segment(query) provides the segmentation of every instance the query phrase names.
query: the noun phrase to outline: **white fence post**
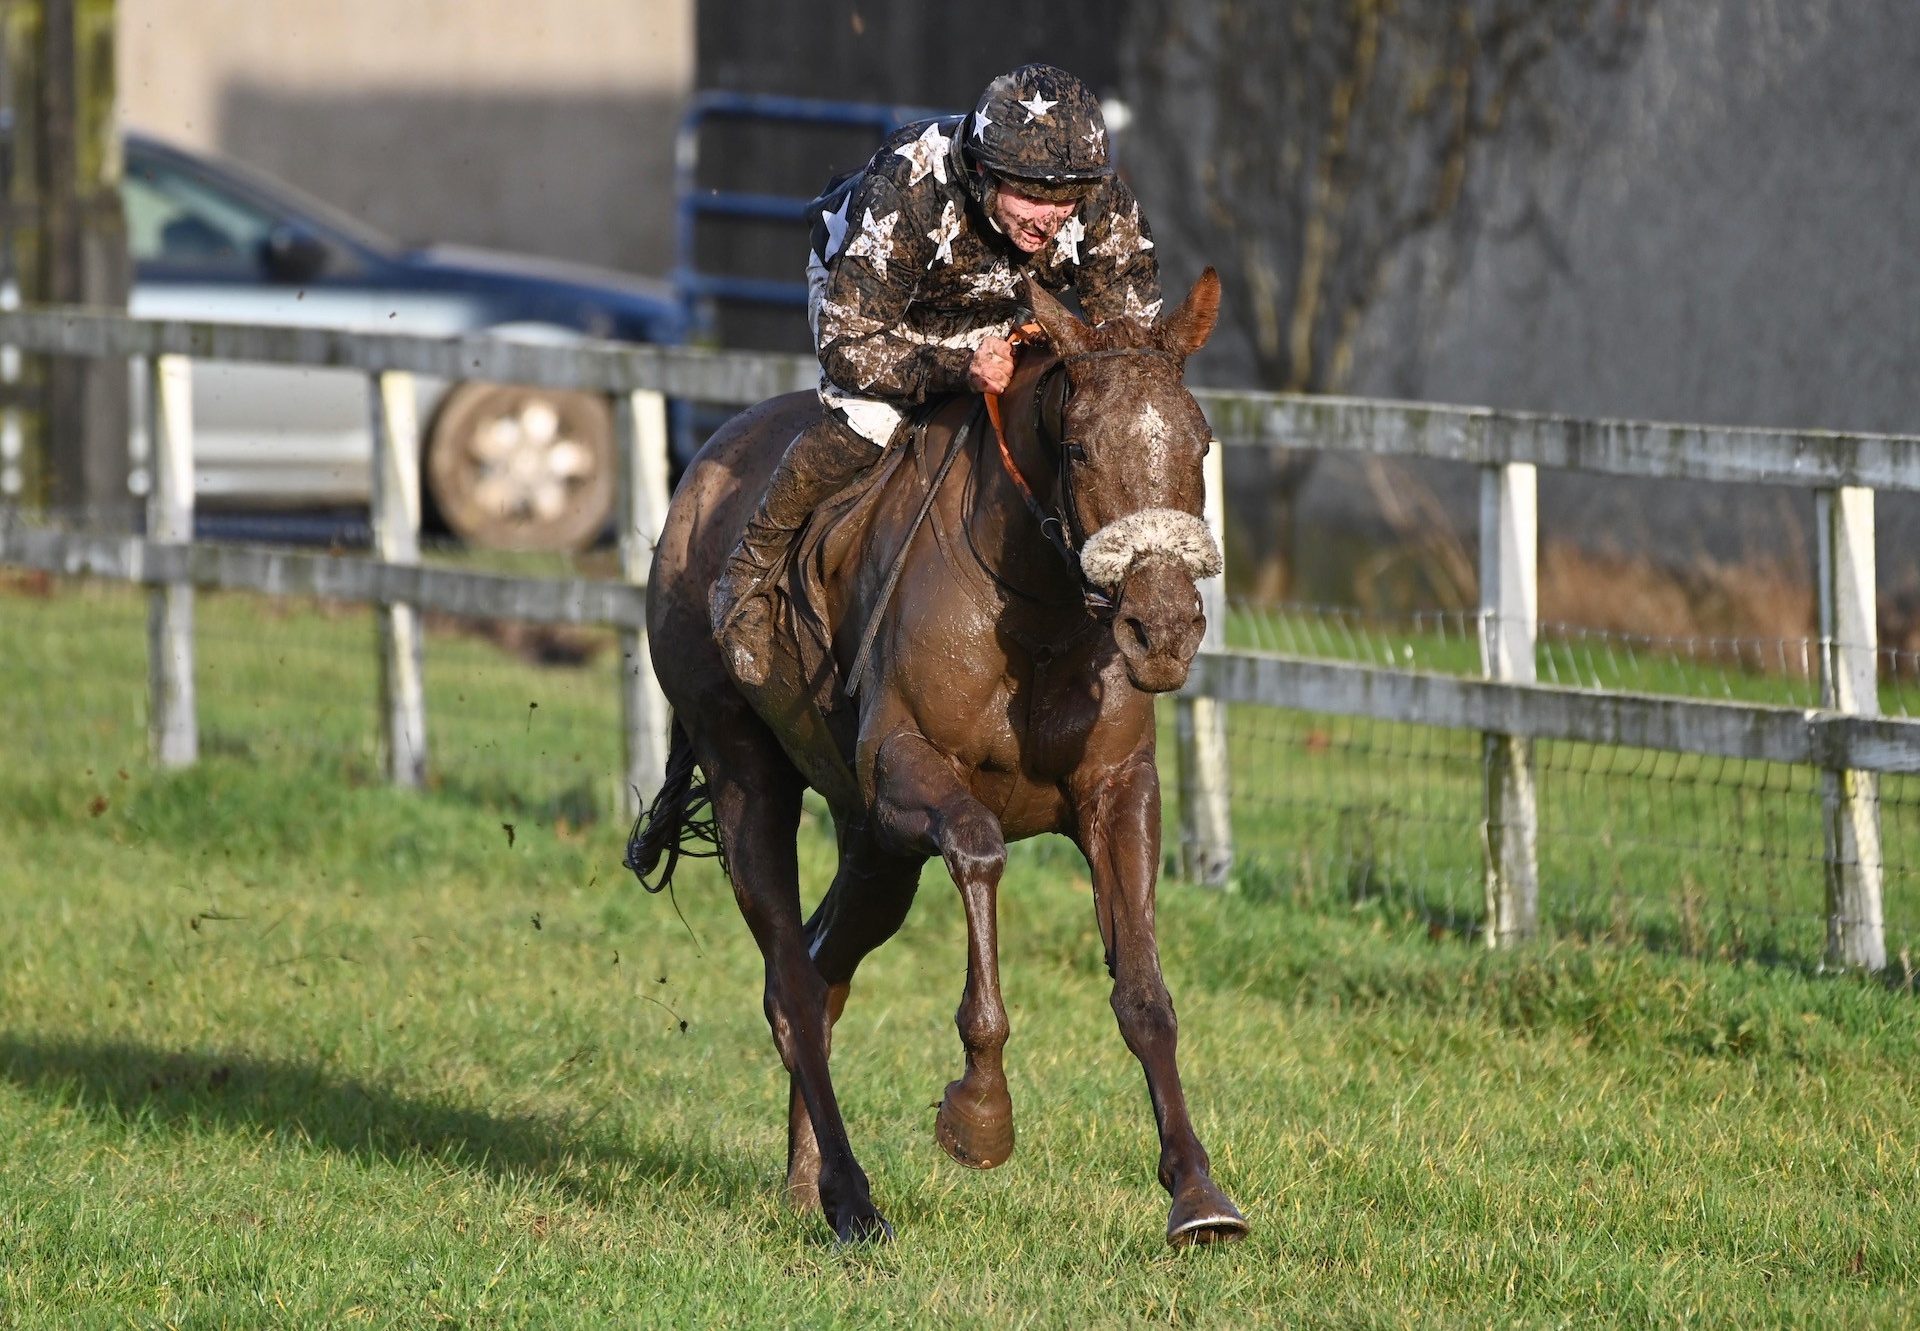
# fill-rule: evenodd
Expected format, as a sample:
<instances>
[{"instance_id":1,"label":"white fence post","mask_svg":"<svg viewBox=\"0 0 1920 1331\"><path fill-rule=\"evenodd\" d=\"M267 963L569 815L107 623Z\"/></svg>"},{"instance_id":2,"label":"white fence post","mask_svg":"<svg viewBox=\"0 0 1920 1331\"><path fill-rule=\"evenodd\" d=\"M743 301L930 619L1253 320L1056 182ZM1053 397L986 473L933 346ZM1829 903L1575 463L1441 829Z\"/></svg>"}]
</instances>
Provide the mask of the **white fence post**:
<instances>
[{"instance_id":1,"label":"white fence post","mask_svg":"<svg viewBox=\"0 0 1920 1331\"><path fill-rule=\"evenodd\" d=\"M1482 670L1485 677L1504 682L1536 682L1535 642L1538 618L1537 563L1537 473L1532 464L1505 464L1482 468L1480 527L1480 602ZM1535 936L1538 930L1538 811L1531 739L1488 732L1483 736L1486 929L1488 946L1499 947Z\"/></svg>"},{"instance_id":2,"label":"white fence post","mask_svg":"<svg viewBox=\"0 0 1920 1331\"><path fill-rule=\"evenodd\" d=\"M1181 802L1180 849L1184 876L1208 887L1226 887L1230 883L1234 860L1231 819L1230 768L1225 703L1209 697L1182 697L1175 701ZM1204 465L1206 521L1225 560L1223 448L1216 442L1209 448ZM1218 578L1204 580L1200 589L1206 622L1202 651L1221 651L1226 647L1226 579L1224 570Z\"/></svg>"},{"instance_id":3,"label":"white fence post","mask_svg":"<svg viewBox=\"0 0 1920 1331\"><path fill-rule=\"evenodd\" d=\"M665 396L655 391L638 391L614 395L621 492L618 510L621 577L633 584L645 583L666 514L669 497L669 437ZM642 629L623 628L619 635L625 774L620 802L625 818L636 817L646 806L661 782L667 756L669 708L652 668L647 633Z\"/></svg>"},{"instance_id":4,"label":"white fence post","mask_svg":"<svg viewBox=\"0 0 1920 1331\"><path fill-rule=\"evenodd\" d=\"M25 489L25 430L20 408L13 404L13 394L9 390L7 406L0 406L0 504L10 504L19 500ZM10 344L0 345L0 385L11 391L22 379L23 357L19 348ZM16 311L22 302L19 282L9 274L0 279L0 312Z\"/></svg>"},{"instance_id":5,"label":"white fence post","mask_svg":"<svg viewBox=\"0 0 1920 1331\"><path fill-rule=\"evenodd\" d=\"M1820 567L1821 697L1824 708L1861 716L1878 716L1875 532L1874 491L1866 488L1844 487L1817 491L1816 504ZM1827 963L1834 967L1879 970L1886 965L1883 913L1883 864L1876 773L1829 769L1822 772L1827 908Z\"/></svg>"},{"instance_id":6,"label":"white fence post","mask_svg":"<svg viewBox=\"0 0 1920 1331\"><path fill-rule=\"evenodd\" d=\"M376 556L387 563L417 564L421 515L419 435L414 377L410 372L388 371L371 375L372 469L372 522ZM377 610L380 663L381 739L392 784L417 789L425 783L427 760L422 631L416 607L403 602L382 602Z\"/></svg>"},{"instance_id":7,"label":"white fence post","mask_svg":"<svg viewBox=\"0 0 1920 1331\"><path fill-rule=\"evenodd\" d=\"M150 751L155 762L164 769L191 766L198 756L197 711L194 678L194 587L184 580L154 587L149 594L148 633L150 686L149 719ZM147 505L148 540L185 546L193 541L195 494L191 361L182 355L153 356L149 370L153 478Z\"/></svg>"}]
</instances>

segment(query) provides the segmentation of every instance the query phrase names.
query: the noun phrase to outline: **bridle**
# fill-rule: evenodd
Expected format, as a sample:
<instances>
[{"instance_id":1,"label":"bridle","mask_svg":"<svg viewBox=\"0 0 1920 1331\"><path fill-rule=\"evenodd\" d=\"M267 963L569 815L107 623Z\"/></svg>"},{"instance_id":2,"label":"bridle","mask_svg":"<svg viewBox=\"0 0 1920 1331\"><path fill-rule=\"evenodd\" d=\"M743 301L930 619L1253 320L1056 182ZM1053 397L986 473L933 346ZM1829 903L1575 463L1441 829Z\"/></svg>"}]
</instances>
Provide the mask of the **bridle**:
<instances>
[{"instance_id":1,"label":"bridle","mask_svg":"<svg viewBox=\"0 0 1920 1331\"><path fill-rule=\"evenodd\" d=\"M1117 606L1113 598L1085 574L1079 554L1085 536L1076 537L1072 462L1084 457L1084 449L1061 434L1050 441L1048 436L1064 429L1064 406L1072 391L1069 366L1085 361L1122 356L1177 359L1163 349L1115 347L1064 354L1042 373L1032 392L1035 437L1044 443L1052 441L1057 457L1053 509L1044 506L1008 447L999 394L983 394L1003 468L1046 538L1075 577L1088 610L1100 617L1110 616ZM1031 344L1044 335L1038 325L1030 324L1016 328L1008 340L1016 344ZM1049 394L1061 393L1054 429L1047 422ZM1065 382L1057 387L1052 382L1054 376L1064 376Z\"/></svg>"},{"instance_id":2,"label":"bridle","mask_svg":"<svg viewBox=\"0 0 1920 1331\"><path fill-rule=\"evenodd\" d=\"M1177 362L1179 358L1159 348L1105 348L1065 355L1039 372L1032 394L1034 436L1044 443L1052 442L1058 454L1052 511L1042 504L1007 445L999 394L981 394L1003 468L1039 527L1078 584L1085 607L1097 622L1110 620L1119 603L1087 573L1081 551L1087 541L1074 537L1072 461L1084 457L1084 451L1063 436L1064 408L1072 389L1067 369L1074 362L1117 356L1158 356ZM914 535L931 509L949 469L964 450L975 416L970 415L955 433L944 460L928 486L919 513L895 555L861 638L852 669L847 674L843 692L852 698L862 681L886 608L901 575ZM1018 595L1027 595L1006 581L974 546L974 556L998 585ZM1015 328L1009 340L1016 344L1035 341L1043 332L1037 324ZM970 546L973 538L970 518L965 524ZM1219 572L1217 556L1211 572Z\"/></svg>"}]
</instances>

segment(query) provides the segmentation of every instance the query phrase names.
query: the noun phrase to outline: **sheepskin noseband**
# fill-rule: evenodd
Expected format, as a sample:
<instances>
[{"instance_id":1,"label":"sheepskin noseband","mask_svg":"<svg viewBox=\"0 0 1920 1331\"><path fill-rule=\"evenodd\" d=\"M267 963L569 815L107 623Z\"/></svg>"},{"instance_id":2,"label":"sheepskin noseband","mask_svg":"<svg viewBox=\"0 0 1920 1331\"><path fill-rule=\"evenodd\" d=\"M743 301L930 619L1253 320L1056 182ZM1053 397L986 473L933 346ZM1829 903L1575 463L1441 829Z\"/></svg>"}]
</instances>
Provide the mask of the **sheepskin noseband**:
<instances>
[{"instance_id":1,"label":"sheepskin noseband","mask_svg":"<svg viewBox=\"0 0 1920 1331\"><path fill-rule=\"evenodd\" d=\"M1104 525L1086 541L1079 554L1083 573L1091 583L1108 591L1118 587L1135 561L1150 555L1178 560L1195 580L1221 573L1223 563L1221 554L1206 524L1198 517L1177 509L1159 508L1140 511Z\"/></svg>"}]
</instances>

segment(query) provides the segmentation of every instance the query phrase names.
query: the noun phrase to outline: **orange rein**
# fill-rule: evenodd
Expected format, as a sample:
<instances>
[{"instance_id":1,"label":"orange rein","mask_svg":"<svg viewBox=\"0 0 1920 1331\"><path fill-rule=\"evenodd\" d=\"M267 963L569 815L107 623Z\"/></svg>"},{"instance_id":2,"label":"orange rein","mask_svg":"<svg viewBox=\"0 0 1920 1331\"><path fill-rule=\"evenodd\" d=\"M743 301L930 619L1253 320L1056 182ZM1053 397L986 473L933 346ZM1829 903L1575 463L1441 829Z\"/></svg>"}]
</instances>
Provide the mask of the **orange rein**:
<instances>
[{"instance_id":1,"label":"orange rein","mask_svg":"<svg viewBox=\"0 0 1920 1331\"><path fill-rule=\"evenodd\" d=\"M1081 584L1085 602L1089 610L1099 613L1111 612L1114 604L1105 591L1088 581L1084 572L1062 516L1050 514L1044 509L1010 451L1003 428L1000 395L983 394L1004 470L1015 485L1044 536L1054 547ZM1038 324L1025 324L1013 330L1007 341L1017 345L1041 341L1045 334ZM1107 353L1097 351L1083 354L1100 355Z\"/></svg>"},{"instance_id":2,"label":"orange rein","mask_svg":"<svg viewBox=\"0 0 1920 1331\"><path fill-rule=\"evenodd\" d=\"M1000 394L982 394L992 426L1004 468L1021 493L1029 509L1039 513L1038 500L1013 457L1007 443L1002 421ZM1044 340L1044 331L1039 324L1030 322L1012 329L1007 340L1016 347Z\"/></svg>"}]
</instances>

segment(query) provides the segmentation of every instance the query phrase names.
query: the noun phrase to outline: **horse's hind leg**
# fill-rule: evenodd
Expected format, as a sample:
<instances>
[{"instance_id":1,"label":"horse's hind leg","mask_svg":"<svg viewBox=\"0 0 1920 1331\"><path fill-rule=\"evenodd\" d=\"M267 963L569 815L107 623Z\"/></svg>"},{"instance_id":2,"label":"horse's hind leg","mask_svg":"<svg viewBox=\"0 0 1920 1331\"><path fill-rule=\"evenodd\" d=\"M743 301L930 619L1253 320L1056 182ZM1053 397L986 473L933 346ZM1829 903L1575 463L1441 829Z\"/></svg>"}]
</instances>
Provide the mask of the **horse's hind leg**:
<instances>
[{"instance_id":1,"label":"horse's hind leg","mask_svg":"<svg viewBox=\"0 0 1920 1331\"><path fill-rule=\"evenodd\" d=\"M823 1210L820 1188L821 1152L807 1105L801 1080L796 1073L790 1077L787 1184L786 1188L789 1204L799 1212ZM828 986L827 1009L829 1054L831 1043L831 1031L842 1013L849 990L849 985Z\"/></svg>"},{"instance_id":2,"label":"horse's hind leg","mask_svg":"<svg viewBox=\"0 0 1920 1331\"><path fill-rule=\"evenodd\" d=\"M1014 1146L1012 1104L1001 1057L1010 1029L1000 990L997 939L997 892L1006 861L1006 846L999 820L964 787L946 759L918 734L902 731L882 743L875 760L875 806L881 830L890 843L941 856L959 890L968 923L968 978L955 1019L967 1058L964 1076L948 1085L936 1119L936 1140L956 1161L973 1168L992 1168L1006 1161Z\"/></svg>"},{"instance_id":3,"label":"horse's hind leg","mask_svg":"<svg viewBox=\"0 0 1920 1331\"><path fill-rule=\"evenodd\" d=\"M819 1152L818 1189L824 1217L842 1241L891 1238L891 1228L872 1203L868 1180L854 1158L828 1071L829 1008L827 987L809 954L800 914L796 841L802 781L769 735L754 731L722 742L709 740L702 755L736 901L763 954L766 968L765 1010L781 1060L799 1087L816 1134Z\"/></svg>"},{"instance_id":4,"label":"horse's hind leg","mask_svg":"<svg viewBox=\"0 0 1920 1331\"><path fill-rule=\"evenodd\" d=\"M832 885L807 923L805 936L816 968L827 985L829 1025L838 1021L845 1004L852 978L860 960L899 930L911 905L925 857L892 855L880 849L864 826L847 823L840 828L840 864ZM820 1150L798 1077L790 1088L788 1192L791 1202L802 1210L819 1208Z\"/></svg>"},{"instance_id":5,"label":"horse's hind leg","mask_svg":"<svg viewBox=\"0 0 1920 1331\"><path fill-rule=\"evenodd\" d=\"M1090 865L1098 920L1113 985L1110 1001L1125 1042L1142 1064L1154 1108L1161 1146L1158 1178L1172 1196L1167 1235L1169 1243L1180 1245L1239 1239L1247 1232L1246 1221L1210 1176L1210 1160L1192 1124L1176 1060L1177 1019L1161 973L1154 922L1155 883L1160 849L1159 780L1149 758L1129 764L1082 801L1080 841Z\"/></svg>"}]
</instances>

